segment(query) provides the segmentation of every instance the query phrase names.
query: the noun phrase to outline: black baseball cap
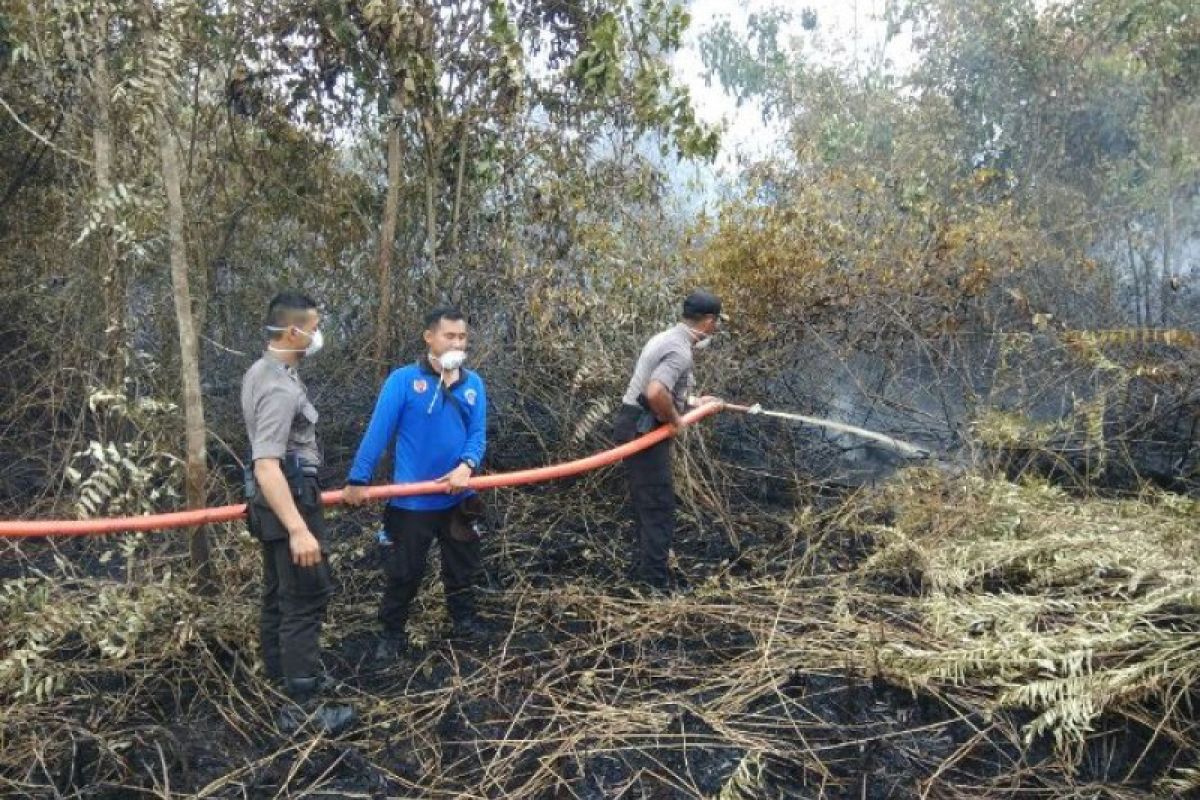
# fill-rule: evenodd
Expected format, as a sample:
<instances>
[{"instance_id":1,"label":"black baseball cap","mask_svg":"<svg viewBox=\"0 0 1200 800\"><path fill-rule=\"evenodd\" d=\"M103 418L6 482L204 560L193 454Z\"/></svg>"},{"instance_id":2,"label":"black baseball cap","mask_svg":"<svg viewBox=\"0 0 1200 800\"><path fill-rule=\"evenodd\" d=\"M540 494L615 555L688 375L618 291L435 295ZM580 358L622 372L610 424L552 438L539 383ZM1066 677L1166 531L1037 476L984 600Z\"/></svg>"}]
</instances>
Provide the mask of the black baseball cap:
<instances>
[{"instance_id":1,"label":"black baseball cap","mask_svg":"<svg viewBox=\"0 0 1200 800\"><path fill-rule=\"evenodd\" d=\"M683 315L688 316L698 316L715 315L721 320L727 322L729 317L722 313L722 305L720 299L714 294L701 290L697 290L688 294L683 303Z\"/></svg>"}]
</instances>

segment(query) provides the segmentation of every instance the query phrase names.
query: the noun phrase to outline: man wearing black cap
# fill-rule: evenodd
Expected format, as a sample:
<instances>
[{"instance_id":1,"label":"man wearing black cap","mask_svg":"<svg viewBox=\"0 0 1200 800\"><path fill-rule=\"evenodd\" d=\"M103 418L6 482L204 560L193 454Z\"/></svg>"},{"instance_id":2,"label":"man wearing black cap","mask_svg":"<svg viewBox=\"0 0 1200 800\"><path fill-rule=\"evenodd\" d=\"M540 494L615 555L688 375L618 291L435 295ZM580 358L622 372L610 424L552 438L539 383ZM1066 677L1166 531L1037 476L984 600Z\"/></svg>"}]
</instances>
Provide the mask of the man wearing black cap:
<instances>
[{"instance_id":1,"label":"man wearing black cap","mask_svg":"<svg viewBox=\"0 0 1200 800\"><path fill-rule=\"evenodd\" d=\"M693 351L707 347L724 317L719 298L707 292L695 290L684 300L682 317L679 323L651 338L641 351L615 424L614 433L618 443L627 442L663 423L679 428L687 406L719 401L710 396L693 399ZM670 438L629 458L625 462L636 526L636 545L632 573L633 579L657 591L669 591L668 557L673 537L676 504L671 470L671 442Z\"/></svg>"}]
</instances>

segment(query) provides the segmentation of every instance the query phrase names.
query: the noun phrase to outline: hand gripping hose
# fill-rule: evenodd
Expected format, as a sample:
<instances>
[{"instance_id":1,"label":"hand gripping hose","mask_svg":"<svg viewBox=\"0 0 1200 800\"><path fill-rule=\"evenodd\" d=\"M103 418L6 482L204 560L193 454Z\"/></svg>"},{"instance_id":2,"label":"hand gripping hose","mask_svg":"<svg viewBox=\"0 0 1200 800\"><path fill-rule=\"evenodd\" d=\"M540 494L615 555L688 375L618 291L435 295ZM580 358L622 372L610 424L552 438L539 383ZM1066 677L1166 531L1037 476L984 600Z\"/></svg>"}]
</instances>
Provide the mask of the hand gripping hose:
<instances>
[{"instance_id":1,"label":"hand gripping hose","mask_svg":"<svg viewBox=\"0 0 1200 800\"><path fill-rule=\"evenodd\" d=\"M0 522L0 538L17 538L102 535L123 532L145 532L229 522L246 516L246 506L239 504L133 517L81 520L36 520ZM476 477L469 480L469 487L477 491L544 482L576 475L613 464L671 437L673 432L670 426L664 425L630 442L578 460L531 469ZM827 420L782 412L764 410L760 405L742 406L720 402L697 407L683 417L684 424L689 425L723 410L782 418L868 439L914 459L929 459L932 455L928 450L876 432ZM447 493L448 485L435 481L367 487L365 492L367 499L384 499L406 496ZM324 506L343 503L342 490L324 492L321 497Z\"/></svg>"},{"instance_id":2,"label":"hand gripping hose","mask_svg":"<svg viewBox=\"0 0 1200 800\"><path fill-rule=\"evenodd\" d=\"M24 538L54 536L83 536L130 532L157 531L227 522L246 517L246 503L134 517L80 520L25 520L0 522L0 538ZM613 464L671 437L674 433L669 425L663 425L628 443L578 460L520 471L475 477L469 480L469 487L477 491L544 482L572 476ZM368 487L365 493L368 500L418 495L447 493L447 485L434 481ZM714 403L694 409L683 417L684 424L689 425L722 410L724 404ZM342 490L322 492L322 504L328 506L343 503Z\"/></svg>"}]
</instances>

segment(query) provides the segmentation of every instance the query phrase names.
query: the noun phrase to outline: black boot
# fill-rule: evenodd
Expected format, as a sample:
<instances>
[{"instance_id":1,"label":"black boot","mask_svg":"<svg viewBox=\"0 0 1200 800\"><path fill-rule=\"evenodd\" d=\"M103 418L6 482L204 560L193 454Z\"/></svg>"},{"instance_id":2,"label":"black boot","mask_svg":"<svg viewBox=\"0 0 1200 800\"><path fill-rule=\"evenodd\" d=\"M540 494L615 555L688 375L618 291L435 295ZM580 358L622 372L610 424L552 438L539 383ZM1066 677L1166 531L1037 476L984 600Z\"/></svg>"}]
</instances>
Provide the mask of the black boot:
<instances>
[{"instance_id":1,"label":"black boot","mask_svg":"<svg viewBox=\"0 0 1200 800\"><path fill-rule=\"evenodd\" d=\"M304 727L309 726L327 735L335 735L346 729L355 719L355 713L350 706L339 704L323 703L319 701L318 694L324 682L323 676L307 678L290 678L285 680L285 692L291 701L282 710L280 716L280 728L287 733L292 733Z\"/></svg>"},{"instance_id":2,"label":"black boot","mask_svg":"<svg viewBox=\"0 0 1200 800\"><path fill-rule=\"evenodd\" d=\"M332 677L327 673L323 672L315 678L316 686L313 695L320 695L339 694L345 685ZM288 680L281 674L275 675L268 673L267 677L271 684L287 694L288 690Z\"/></svg>"},{"instance_id":3,"label":"black boot","mask_svg":"<svg viewBox=\"0 0 1200 800\"><path fill-rule=\"evenodd\" d=\"M446 595L447 603L451 624L451 638L456 640L469 641L478 641L486 638L488 632L477 615L473 590L469 588Z\"/></svg>"}]
</instances>

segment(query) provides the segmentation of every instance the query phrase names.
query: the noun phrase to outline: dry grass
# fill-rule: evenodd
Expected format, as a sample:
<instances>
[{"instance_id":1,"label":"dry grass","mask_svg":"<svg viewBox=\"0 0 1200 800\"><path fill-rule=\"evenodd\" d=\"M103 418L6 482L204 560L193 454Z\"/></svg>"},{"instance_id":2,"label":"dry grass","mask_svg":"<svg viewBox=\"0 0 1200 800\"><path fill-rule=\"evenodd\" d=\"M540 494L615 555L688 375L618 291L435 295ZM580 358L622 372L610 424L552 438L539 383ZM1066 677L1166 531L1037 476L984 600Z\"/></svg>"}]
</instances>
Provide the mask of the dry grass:
<instances>
[{"instance_id":1,"label":"dry grass","mask_svg":"<svg viewBox=\"0 0 1200 800\"><path fill-rule=\"evenodd\" d=\"M933 473L911 473L875 500L896 515L890 525L876 527L879 548L860 570L867 576L903 577L923 589L910 608L922 637L887 643L878 653L884 674L914 687L962 690L985 694L988 713L1017 709L1034 715L1022 728L1026 747L1049 735L1066 763L1079 764L1105 716L1122 715L1154 730L1142 756L1150 756L1158 748L1194 748L1196 733L1190 706L1200 669L1200 544L1195 535L1196 503L1176 495L1154 492L1133 500L1078 499L1043 483L1015 484L972 476L949 482ZM1163 777L1164 790L1183 791L1199 787L1187 770Z\"/></svg>"},{"instance_id":2,"label":"dry grass","mask_svg":"<svg viewBox=\"0 0 1200 800\"><path fill-rule=\"evenodd\" d=\"M602 476L547 494L503 494L496 503L505 535L488 543L493 583L483 603L495 635L488 645L462 647L441 640L442 606L436 586L423 595L413 630L422 647L403 667L379 671L369 660L378 585L367 525L342 519L336 553L344 586L328 627L328 665L361 717L357 727L333 741L307 733L288 739L272 723L279 696L260 676L254 645L255 550L232 530L223 538L222 591L213 599L192 596L164 556L138 570L138 584L47 573L6 584L2 612L0 790L5 796L402 797L1137 797L1155 781L1163 792L1185 792L1196 738L1188 699L1197 661L1190 503L1160 496L1127 501L1075 500L1049 488L911 472L881 492L853 499L836 510L725 520L737 530L721 535L695 503L677 549L691 589L667 600L638 596L619 581L624 551L617 510L594 505ZM740 552L713 542L740 539Z\"/></svg>"}]
</instances>

